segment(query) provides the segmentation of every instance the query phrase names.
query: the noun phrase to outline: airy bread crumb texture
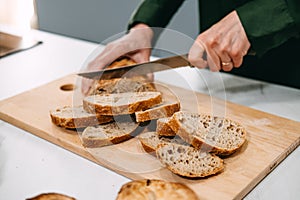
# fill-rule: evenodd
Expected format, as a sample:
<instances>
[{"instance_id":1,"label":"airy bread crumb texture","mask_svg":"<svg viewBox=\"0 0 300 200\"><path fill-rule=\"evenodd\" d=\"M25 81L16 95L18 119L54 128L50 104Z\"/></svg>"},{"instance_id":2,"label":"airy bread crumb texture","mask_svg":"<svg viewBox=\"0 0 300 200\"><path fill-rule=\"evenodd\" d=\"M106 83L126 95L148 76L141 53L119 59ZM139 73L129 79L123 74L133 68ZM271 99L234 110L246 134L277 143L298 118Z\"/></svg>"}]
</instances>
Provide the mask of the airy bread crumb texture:
<instances>
[{"instance_id":1,"label":"airy bread crumb texture","mask_svg":"<svg viewBox=\"0 0 300 200\"><path fill-rule=\"evenodd\" d=\"M96 148L119 143L129 139L133 137L141 130L137 128L139 127L139 123L133 122L128 122L116 121L114 122L96 126L95 127L91 126L86 128L83 132L81 137L83 142L83 146L90 148Z\"/></svg>"},{"instance_id":2,"label":"airy bread crumb texture","mask_svg":"<svg viewBox=\"0 0 300 200\"><path fill-rule=\"evenodd\" d=\"M204 177L212 175L218 173L222 171L224 167L222 159L214 155L207 152L203 152L192 147L184 145L172 143L168 143L161 146L156 150L157 156L162 163L170 170L174 173L186 177L193 177L191 178L200 177Z\"/></svg>"}]
</instances>

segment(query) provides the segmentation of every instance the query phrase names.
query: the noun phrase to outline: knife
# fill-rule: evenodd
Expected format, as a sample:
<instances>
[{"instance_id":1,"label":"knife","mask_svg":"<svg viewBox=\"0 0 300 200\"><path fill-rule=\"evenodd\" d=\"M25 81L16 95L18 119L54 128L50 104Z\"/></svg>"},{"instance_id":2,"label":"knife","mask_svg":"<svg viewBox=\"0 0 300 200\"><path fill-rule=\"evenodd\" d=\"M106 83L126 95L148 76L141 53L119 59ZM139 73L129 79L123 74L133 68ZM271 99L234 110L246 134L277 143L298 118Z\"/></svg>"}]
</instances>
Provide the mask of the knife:
<instances>
[{"instance_id":1,"label":"knife","mask_svg":"<svg viewBox=\"0 0 300 200\"><path fill-rule=\"evenodd\" d=\"M109 69L105 69L97 71L87 72L78 73L78 75L86 78L93 79L104 79L119 78L125 76L129 76L132 74L146 74L171 69L188 66L192 67L190 63L188 61L188 54L183 54L185 55L180 55L164 58L158 59L154 61L147 62L118 68Z\"/></svg>"}]
</instances>

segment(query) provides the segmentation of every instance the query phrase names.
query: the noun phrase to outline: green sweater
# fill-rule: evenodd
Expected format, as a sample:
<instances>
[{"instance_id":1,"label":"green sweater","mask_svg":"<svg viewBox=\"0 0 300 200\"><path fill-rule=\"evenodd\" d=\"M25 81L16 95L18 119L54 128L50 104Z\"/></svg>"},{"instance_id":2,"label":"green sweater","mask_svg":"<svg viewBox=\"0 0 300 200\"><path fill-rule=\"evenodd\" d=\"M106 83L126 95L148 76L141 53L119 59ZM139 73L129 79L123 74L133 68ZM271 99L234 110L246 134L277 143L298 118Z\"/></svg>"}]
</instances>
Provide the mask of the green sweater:
<instances>
[{"instance_id":1,"label":"green sweater","mask_svg":"<svg viewBox=\"0 0 300 200\"><path fill-rule=\"evenodd\" d=\"M220 20L230 12L236 10L239 16L251 45L251 49L256 52L256 56L245 56L243 64L240 68L233 69L230 73L252 78L290 86L300 88L300 0L238 0L199 0L198 4L199 6L200 27L201 33ZM151 27L165 27L185 0L144 0L133 14L129 22L128 29L138 23L143 23L147 24Z\"/></svg>"}]
</instances>

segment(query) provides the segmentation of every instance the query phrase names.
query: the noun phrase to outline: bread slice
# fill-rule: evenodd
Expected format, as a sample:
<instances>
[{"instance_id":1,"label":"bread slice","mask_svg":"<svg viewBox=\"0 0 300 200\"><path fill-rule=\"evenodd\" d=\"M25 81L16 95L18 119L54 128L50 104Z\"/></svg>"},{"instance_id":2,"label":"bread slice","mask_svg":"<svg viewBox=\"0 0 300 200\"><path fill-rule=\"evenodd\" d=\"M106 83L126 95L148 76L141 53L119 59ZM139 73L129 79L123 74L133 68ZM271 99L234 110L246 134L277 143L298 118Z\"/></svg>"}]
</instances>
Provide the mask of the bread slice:
<instances>
[{"instance_id":1,"label":"bread slice","mask_svg":"<svg viewBox=\"0 0 300 200\"><path fill-rule=\"evenodd\" d=\"M186 144L181 138L177 137L168 137L160 136L155 132L146 132L137 136L137 137L141 143L145 151L149 153L154 152L155 152L158 147L163 144L170 143Z\"/></svg>"},{"instance_id":2,"label":"bread slice","mask_svg":"<svg viewBox=\"0 0 300 200\"><path fill-rule=\"evenodd\" d=\"M198 198L194 191L184 184L180 183L163 181L164 180L156 180L145 179L141 180L135 180L127 183L123 185L118 193L116 200L198 200Z\"/></svg>"},{"instance_id":3,"label":"bread slice","mask_svg":"<svg viewBox=\"0 0 300 200\"><path fill-rule=\"evenodd\" d=\"M119 143L127 140L131 138L135 135L136 135L136 131L138 131L139 123L126 121L122 122L123 121L117 121L110 123L96 126L94 127L92 126L85 128L81 136L82 142L83 140L83 145L84 147L93 148L101 147L105 146Z\"/></svg>"},{"instance_id":4,"label":"bread slice","mask_svg":"<svg viewBox=\"0 0 300 200\"><path fill-rule=\"evenodd\" d=\"M156 119L168 117L172 116L174 113L180 110L180 102L178 101L164 101L163 103L152 108L146 110L135 112L136 121L138 122L142 122Z\"/></svg>"},{"instance_id":5,"label":"bread slice","mask_svg":"<svg viewBox=\"0 0 300 200\"><path fill-rule=\"evenodd\" d=\"M55 109L50 111L50 116L53 123L58 126L71 129L87 127L88 126L92 126L109 122L113 121L113 117L111 116L107 116L92 114L85 111L82 106L70 107L71 106L66 106L64 107Z\"/></svg>"},{"instance_id":6,"label":"bread slice","mask_svg":"<svg viewBox=\"0 0 300 200\"><path fill-rule=\"evenodd\" d=\"M141 76L136 76L138 77L124 78L116 78L108 80L100 80L93 83L91 88L88 93L88 96L92 95L103 94L121 93L130 92L142 92L153 91L157 91L157 90L154 84L150 82L145 78Z\"/></svg>"},{"instance_id":7,"label":"bread slice","mask_svg":"<svg viewBox=\"0 0 300 200\"><path fill-rule=\"evenodd\" d=\"M222 171L224 167L223 160L217 156L209 153L201 151L189 146L172 143L168 143L161 146L156 150L157 157L161 162L163 164L171 171L176 174L181 176L194 178L199 177L204 177L218 173Z\"/></svg>"},{"instance_id":8,"label":"bread slice","mask_svg":"<svg viewBox=\"0 0 300 200\"><path fill-rule=\"evenodd\" d=\"M106 80L95 80L92 84L87 94L89 94L87 96L91 95L102 94L121 93L128 92L140 92L153 91L157 91L154 84L149 79L146 75L136 75L129 78L127 77L117 78ZM125 66L136 64L136 62L126 57L121 57L106 67L106 69L119 68Z\"/></svg>"},{"instance_id":9,"label":"bread slice","mask_svg":"<svg viewBox=\"0 0 300 200\"><path fill-rule=\"evenodd\" d=\"M244 128L239 123L226 118L220 117L216 117L209 115L204 114L200 114L190 113L182 111L175 113L169 121L169 125L175 133L188 143L193 145L194 147L204 149L211 152L215 153L219 155L229 155L233 153L241 147L244 143L246 139L246 132Z\"/></svg>"},{"instance_id":10,"label":"bread slice","mask_svg":"<svg viewBox=\"0 0 300 200\"><path fill-rule=\"evenodd\" d=\"M141 110L145 110L150 108L162 102L162 97L160 92L130 92L128 93L108 94L88 96L83 99L83 108L88 112L92 113L96 113L100 115L114 115L131 114Z\"/></svg>"},{"instance_id":11,"label":"bread slice","mask_svg":"<svg viewBox=\"0 0 300 200\"><path fill-rule=\"evenodd\" d=\"M157 123L156 130L157 134L160 136L175 136L176 134L171 128L168 123L169 123L169 121L171 117L167 117L165 118L161 118L157 120L156 125Z\"/></svg>"},{"instance_id":12,"label":"bread slice","mask_svg":"<svg viewBox=\"0 0 300 200\"><path fill-rule=\"evenodd\" d=\"M27 198L26 200L77 200L74 198L63 194L55 193L44 193L40 194L36 196L31 198Z\"/></svg>"}]
</instances>

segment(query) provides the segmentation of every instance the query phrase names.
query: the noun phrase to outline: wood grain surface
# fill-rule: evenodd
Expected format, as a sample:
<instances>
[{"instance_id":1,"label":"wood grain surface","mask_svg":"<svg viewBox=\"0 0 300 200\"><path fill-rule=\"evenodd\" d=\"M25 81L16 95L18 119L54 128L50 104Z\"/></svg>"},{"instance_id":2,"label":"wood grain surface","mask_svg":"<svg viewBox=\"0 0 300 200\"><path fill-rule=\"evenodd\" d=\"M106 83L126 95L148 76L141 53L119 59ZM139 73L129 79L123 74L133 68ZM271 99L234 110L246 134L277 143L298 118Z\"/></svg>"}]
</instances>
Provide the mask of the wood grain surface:
<instances>
[{"instance_id":1,"label":"wood grain surface","mask_svg":"<svg viewBox=\"0 0 300 200\"><path fill-rule=\"evenodd\" d=\"M49 113L50 110L66 105L77 105L81 103L82 98L80 94L79 79L76 75L69 75L45 85L4 100L0 102L0 119L12 124L59 146L75 153L131 179L152 178L184 183L191 187L198 195L200 199L241 199L258 183L269 173L300 144L300 123L246 107L211 97L188 90L160 83L157 83L157 87L164 94L164 98L172 98L174 94L180 99L183 110L213 114L214 115L227 117L233 120L240 122L247 130L247 141L240 151L224 159L225 165L225 170L221 173L207 178L195 179L188 179L173 174L164 167L159 162L155 157L144 152L136 137L120 144L94 149L88 149L83 147L80 137L80 132L59 128L52 124ZM72 85L76 87L72 91Z\"/></svg>"}]
</instances>

